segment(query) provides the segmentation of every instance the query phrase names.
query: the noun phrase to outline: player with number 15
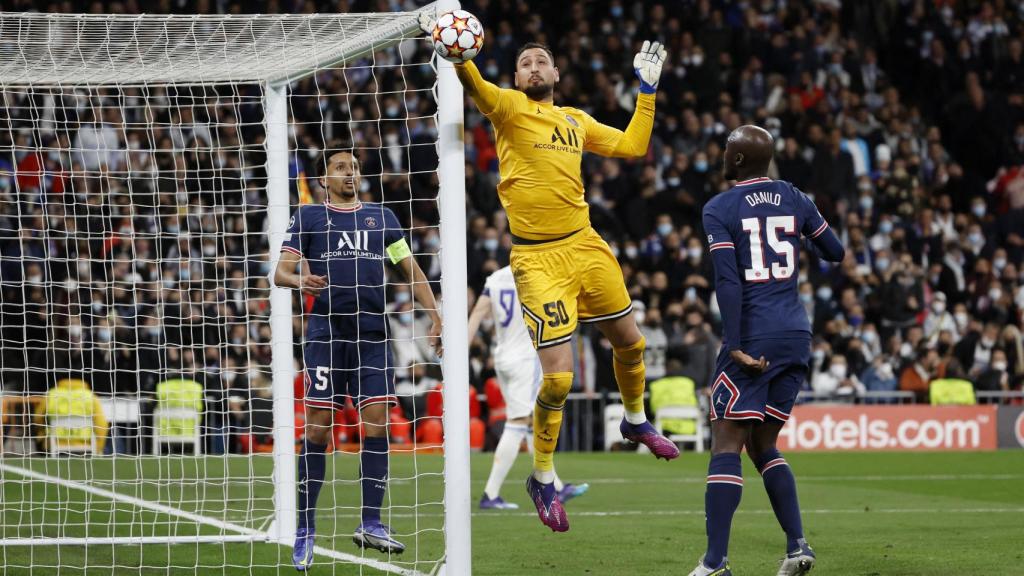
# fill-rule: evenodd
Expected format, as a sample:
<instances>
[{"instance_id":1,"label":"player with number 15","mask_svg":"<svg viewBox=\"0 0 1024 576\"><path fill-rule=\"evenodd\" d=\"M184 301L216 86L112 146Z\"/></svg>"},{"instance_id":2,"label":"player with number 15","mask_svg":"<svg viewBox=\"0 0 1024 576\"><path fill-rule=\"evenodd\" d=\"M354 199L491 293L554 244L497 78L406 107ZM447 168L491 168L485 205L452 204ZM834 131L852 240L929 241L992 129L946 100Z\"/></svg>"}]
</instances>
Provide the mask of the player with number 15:
<instances>
[{"instance_id":1,"label":"player with number 15","mask_svg":"<svg viewBox=\"0 0 1024 576\"><path fill-rule=\"evenodd\" d=\"M844 257L844 248L810 199L788 182L767 178L774 147L772 136L762 128L749 125L737 128L728 137L722 176L737 184L708 202L703 209L703 223L715 269L716 293L722 317L724 337L711 387L712 455L709 465L705 498L708 545L706 553L690 576L726 576L731 574L726 557L732 517L739 504L743 483L740 454L744 447L762 477L777 518L787 537L787 554L778 573L782 576L802 575L812 568L816 557L804 539L794 477L775 442L788 417L807 370L810 357L811 329L798 296L798 268L801 237L809 239L808 247L822 259L839 263Z\"/></svg>"}]
</instances>

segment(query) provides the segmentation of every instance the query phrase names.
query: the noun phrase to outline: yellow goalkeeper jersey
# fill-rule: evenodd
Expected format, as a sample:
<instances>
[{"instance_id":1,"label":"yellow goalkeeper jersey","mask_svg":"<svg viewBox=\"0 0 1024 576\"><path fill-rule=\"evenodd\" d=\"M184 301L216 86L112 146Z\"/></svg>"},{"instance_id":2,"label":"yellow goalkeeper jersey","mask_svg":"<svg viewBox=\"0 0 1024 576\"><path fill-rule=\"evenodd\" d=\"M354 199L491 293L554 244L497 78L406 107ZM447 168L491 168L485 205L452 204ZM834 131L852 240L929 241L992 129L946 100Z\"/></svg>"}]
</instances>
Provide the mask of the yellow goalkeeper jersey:
<instances>
[{"instance_id":1,"label":"yellow goalkeeper jersey","mask_svg":"<svg viewBox=\"0 0 1024 576\"><path fill-rule=\"evenodd\" d=\"M460 79L479 108L495 127L500 177L498 195L507 214L512 235L532 240L546 240L560 237L589 226L589 209L585 200L581 169L582 152L586 151L613 157L638 157L646 153L653 125L655 96L640 93L632 120L625 131L602 124L581 110L530 100L522 91L500 88L484 80L472 62L455 66Z\"/></svg>"}]
</instances>

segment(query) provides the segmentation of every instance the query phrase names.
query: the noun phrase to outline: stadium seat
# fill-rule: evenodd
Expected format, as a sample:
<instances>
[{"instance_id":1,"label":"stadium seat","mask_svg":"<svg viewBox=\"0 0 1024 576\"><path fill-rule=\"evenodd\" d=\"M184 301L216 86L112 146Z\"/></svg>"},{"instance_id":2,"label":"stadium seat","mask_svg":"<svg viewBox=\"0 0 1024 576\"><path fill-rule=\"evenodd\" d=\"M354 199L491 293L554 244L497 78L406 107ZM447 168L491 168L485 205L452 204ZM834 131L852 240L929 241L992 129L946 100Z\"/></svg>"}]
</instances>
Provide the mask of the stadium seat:
<instances>
[{"instance_id":1,"label":"stadium seat","mask_svg":"<svg viewBox=\"0 0 1024 576\"><path fill-rule=\"evenodd\" d=\"M191 380L178 379L165 381L157 385L157 404L153 414L154 435L152 445L152 453L159 456L163 443L191 444L196 455L201 454L201 426L204 400L202 384Z\"/></svg>"},{"instance_id":2,"label":"stadium seat","mask_svg":"<svg viewBox=\"0 0 1024 576\"><path fill-rule=\"evenodd\" d=\"M55 455L62 453L80 453L97 454L96 440L93 430L93 416L77 415L48 416L47 423L48 430L47 439L48 454Z\"/></svg>"},{"instance_id":3,"label":"stadium seat","mask_svg":"<svg viewBox=\"0 0 1024 576\"><path fill-rule=\"evenodd\" d=\"M469 427L470 447L471 451L478 452L482 451L485 443L486 435L486 426L480 418L471 418Z\"/></svg>"},{"instance_id":4,"label":"stadium seat","mask_svg":"<svg viewBox=\"0 0 1024 576\"><path fill-rule=\"evenodd\" d=\"M968 380L951 378L938 379L931 382L929 391L930 403L935 406L952 405L976 405L976 399L973 386Z\"/></svg>"},{"instance_id":5,"label":"stadium seat","mask_svg":"<svg viewBox=\"0 0 1024 576\"><path fill-rule=\"evenodd\" d=\"M654 426L674 442L694 442L696 452L700 453L704 452L704 413L701 411L695 391L695 382L688 377L674 376L659 379L649 384L651 410L655 415Z\"/></svg>"},{"instance_id":6,"label":"stadium seat","mask_svg":"<svg viewBox=\"0 0 1024 576\"><path fill-rule=\"evenodd\" d=\"M85 381L74 379L64 379L48 391L44 402L37 407L39 420L45 420L47 450L52 456L61 453L74 453L101 454L108 426L105 416L98 400Z\"/></svg>"},{"instance_id":7,"label":"stadium seat","mask_svg":"<svg viewBox=\"0 0 1024 576\"><path fill-rule=\"evenodd\" d=\"M625 409L623 404L610 404L605 407L604 414L604 450L609 452L616 443L621 442L621 435L619 428L621 421L625 414Z\"/></svg>"}]
</instances>

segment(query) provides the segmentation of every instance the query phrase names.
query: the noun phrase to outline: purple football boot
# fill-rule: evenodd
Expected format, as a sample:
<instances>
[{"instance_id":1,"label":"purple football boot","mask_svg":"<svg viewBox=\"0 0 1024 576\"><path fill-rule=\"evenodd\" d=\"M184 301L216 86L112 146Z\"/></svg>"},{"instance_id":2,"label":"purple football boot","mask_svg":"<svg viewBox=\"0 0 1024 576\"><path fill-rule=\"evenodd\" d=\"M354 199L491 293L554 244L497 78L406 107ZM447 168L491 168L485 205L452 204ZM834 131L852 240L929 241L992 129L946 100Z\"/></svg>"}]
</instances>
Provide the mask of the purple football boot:
<instances>
[{"instance_id":1,"label":"purple football boot","mask_svg":"<svg viewBox=\"0 0 1024 576\"><path fill-rule=\"evenodd\" d=\"M566 514L553 483L541 483L531 474L526 483L526 488L531 500L535 505L541 521L553 531L560 532L569 531L569 522Z\"/></svg>"},{"instance_id":2,"label":"purple football boot","mask_svg":"<svg viewBox=\"0 0 1024 576\"><path fill-rule=\"evenodd\" d=\"M657 458L671 460L678 457L680 453L678 447L671 441L659 433L651 423L646 421L638 425L631 424L624 418L620 425L620 431L624 439L628 441L645 445Z\"/></svg>"},{"instance_id":3,"label":"purple football boot","mask_svg":"<svg viewBox=\"0 0 1024 576\"><path fill-rule=\"evenodd\" d=\"M504 501L500 496L493 498L488 498L486 492L481 498L479 504L479 508L485 510L489 509L508 510L514 510L520 508L517 504Z\"/></svg>"},{"instance_id":4,"label":"purple football boot","mask_svg":"<svg viewBox=\"0 0 1024 576\"><path fill-rule=\"evenodd\" d=\"M574 498L581 496L587 492L589 488L589 484L585 483L575 484L568 483L564 485L562 490L558 491L558 498L563 504Z\"/></svg>"}]
</instances>

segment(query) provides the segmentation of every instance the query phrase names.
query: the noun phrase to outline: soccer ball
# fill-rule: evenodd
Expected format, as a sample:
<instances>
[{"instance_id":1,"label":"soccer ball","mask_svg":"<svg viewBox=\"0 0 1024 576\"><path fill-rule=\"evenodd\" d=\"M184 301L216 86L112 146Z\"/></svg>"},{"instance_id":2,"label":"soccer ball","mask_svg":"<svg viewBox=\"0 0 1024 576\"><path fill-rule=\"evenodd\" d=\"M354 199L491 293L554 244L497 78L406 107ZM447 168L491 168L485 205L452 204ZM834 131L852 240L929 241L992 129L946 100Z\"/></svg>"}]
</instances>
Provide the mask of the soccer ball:
<instances>
[{"instance_id":1,"label":"soccer ball","mask_svg":"<svg viewBox=\"0 0 1024 576\"><path fill-rule=\"evenodd\" d=\"M483 45L484 39L484 32L480 21L472 14L464 10L459 9L442 14L437 20L432 35L435 50L439 56L451 62L459 63L469 61L479 53Z\"/></svg>"}]
</instances>

